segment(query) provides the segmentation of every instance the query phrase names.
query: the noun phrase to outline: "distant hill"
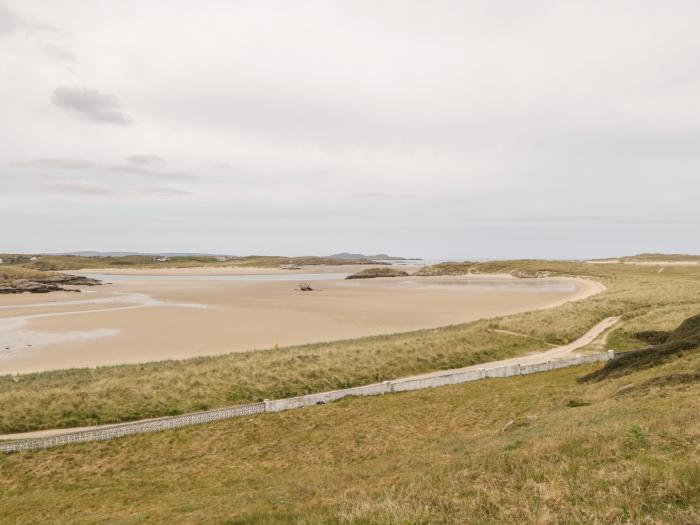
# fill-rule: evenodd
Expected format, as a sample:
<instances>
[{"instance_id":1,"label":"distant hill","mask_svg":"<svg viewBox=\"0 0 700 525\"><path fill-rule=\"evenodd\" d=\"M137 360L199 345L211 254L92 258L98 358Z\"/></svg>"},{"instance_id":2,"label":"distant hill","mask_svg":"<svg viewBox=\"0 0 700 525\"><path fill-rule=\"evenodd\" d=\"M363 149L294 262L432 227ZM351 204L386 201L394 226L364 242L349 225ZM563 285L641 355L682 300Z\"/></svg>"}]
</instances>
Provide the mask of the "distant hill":
<instances>
[{"instance_id":1,"label":"distant hill","mask_svg":"<svg viewBox=\"0 0 700 525\"><path fill-rule=\"evenodd\" d=\"M138 252L120 251L112 252L90 251L76 251L74 252L66 252L55 254L53 255L67 255L87 257L113 257L136 256L150 256L173 257L233 257L230 255L219 254L201 253L177 252Z\"/></svg>"},{"instance_id":2,"label":"distant hill","mask_svg":"<svg viewBox=\"0 0 700 525\"><path fill-rule=\"evenodd\" d=\"M385 254L367 255L356 253L341 252L343 253L336 253L338 254L329 255L328 258L336 259L351 260L357 260L361 259L368 260L393 260L398 261L415 260L419 260L416 258L408 258L402 257L392 256Z\"/></svg>"}]
</instances>

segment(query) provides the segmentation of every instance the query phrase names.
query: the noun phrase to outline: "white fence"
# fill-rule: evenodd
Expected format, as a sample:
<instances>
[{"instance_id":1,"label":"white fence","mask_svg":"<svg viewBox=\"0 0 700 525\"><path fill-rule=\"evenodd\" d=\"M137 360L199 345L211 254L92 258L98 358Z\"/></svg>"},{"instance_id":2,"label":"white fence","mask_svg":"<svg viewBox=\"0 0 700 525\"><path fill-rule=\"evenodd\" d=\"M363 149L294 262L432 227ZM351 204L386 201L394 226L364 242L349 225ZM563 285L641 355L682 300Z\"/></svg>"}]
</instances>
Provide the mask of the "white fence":
<instances>
[{"instance_id":1,"label":"white fence","mask_svg":"<svg viewBox=\"0 0 700 525\"><path fill-rule=\"evenodd\" d=\"M363 386L276 400L266 400L260 403L248 404L144 421L112 425L90 430L65 433L43 438L26 439L0 444L0 452L15 452L48 448L68 444L107 440L130 435L161 431L227 419L269 412L276 412L327 403L349 396L367 396L437 387L489 378L501 378L534 373L584 364L610 360L615 358L614 352L610 349L608 352L557 360L534 364L515 364L464 371L456 370L448 370L421 377L401 379Z\"/></svg>"}]
</instances>

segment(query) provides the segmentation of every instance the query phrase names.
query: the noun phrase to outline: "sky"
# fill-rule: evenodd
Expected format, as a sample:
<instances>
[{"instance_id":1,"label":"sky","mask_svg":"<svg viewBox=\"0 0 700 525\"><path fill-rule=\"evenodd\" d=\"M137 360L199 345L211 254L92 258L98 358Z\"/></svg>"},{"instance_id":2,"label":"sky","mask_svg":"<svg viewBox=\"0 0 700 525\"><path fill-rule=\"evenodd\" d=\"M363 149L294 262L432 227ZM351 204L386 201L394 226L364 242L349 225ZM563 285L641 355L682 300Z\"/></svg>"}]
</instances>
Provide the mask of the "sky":
<instances>
[{"instance_id":1,"label":"sky","mask_svg":"<svg viewBox=\"0 0 700 525\"><path fill-rule=\"evenodd\" d=\"M0 252L57 252L83 250L306 255L345 251L439 258L589 258L649 252L700 253L700 2L695 0L563 1L261 0L203 1L157 0L0 0Z\"/></svg>"}]
</instances>

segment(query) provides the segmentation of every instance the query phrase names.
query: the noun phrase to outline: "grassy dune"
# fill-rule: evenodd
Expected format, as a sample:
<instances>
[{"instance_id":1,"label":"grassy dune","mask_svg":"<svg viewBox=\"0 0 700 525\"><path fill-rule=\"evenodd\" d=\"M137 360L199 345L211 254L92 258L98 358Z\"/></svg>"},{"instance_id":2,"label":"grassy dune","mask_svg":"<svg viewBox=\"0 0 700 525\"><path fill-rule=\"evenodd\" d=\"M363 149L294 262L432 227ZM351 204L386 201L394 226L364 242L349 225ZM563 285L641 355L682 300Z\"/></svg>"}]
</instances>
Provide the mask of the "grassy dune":
<instances>
[{"instance_id":1,"label":"grassy dune","mask_svg":"<svg viewBox=\"0 0 700 525\"><path fill-rule=\"evenodd\" d=\"M590 366L372 398L347 399L329 405L117 440L0 457L0 501L4 520L10 523L222 523L381 524L418 523L641 523L694 524L700 521L700 420L696 415L700 393L700 351L694 350L655 367L596 382L577 382L577 378L598 368ZM680 382L672 379L680 374L693 378Z\"/></svg>"},{"instance_id":2,"label":"grassy dune","mask_svg":"<svg viewBox=\"0 0 700 525\"><path fill-rule=\"evenodd\" d=\"M391 267L372 267L360 271L346 277L346 279L361 279L370 278L393 277L400 277L407 276L408 273L399 269Z\"/></svg>"},{"instance_id":3,"label":"grassy dune","mask_svg":"<svg viewBox=\"0 0 700 525\"><path fill-rule=\"evenodd\" d=\"M621 257L620 260L626 262L660 262L658 261L667 262L700 262L700 255L678 254L647 253L646 253L632 256Z\"/></svg>"},{"instance_id":4,"label":"grassy dune","mask_svg":"<svg viewBox=\"0 0 700 525\"><path fill-rule=\"evenodd\" d=\"M0 284L10 283L17 279L45 278L52 274L46 272L20 266L16 265L0 265Z\"/></svg>"},{"instance_id":5,"label":"grassy dune","mask_svg":"<svg viewBox=\"0 0 700 525\"><path fill-rule=\"evenodd\" d=\"M594 265L530 261L494 262L484 266L479 271L506 271L510 268L545 269L561 274L578 275L587 274L606 283L607 291L585 300L555 308L437 329L344 341L188 360L51 372L16 376L0 376L0 433L19 432L46 428L79 426L167 415L270 398L278 398L358 385L419 373L469 365L543 349L543 341L556 344L568 342L583 334L598 321L610 315L624 315L624 325L610 335L613 348L625 349L641 345L634 335L639 330L668 330L700 310L700 269L691 267L669 268L661 274L652 268L616 264ZM494 328L529 334L531 339L494 332Z\"/></svg>"}]
</instances>

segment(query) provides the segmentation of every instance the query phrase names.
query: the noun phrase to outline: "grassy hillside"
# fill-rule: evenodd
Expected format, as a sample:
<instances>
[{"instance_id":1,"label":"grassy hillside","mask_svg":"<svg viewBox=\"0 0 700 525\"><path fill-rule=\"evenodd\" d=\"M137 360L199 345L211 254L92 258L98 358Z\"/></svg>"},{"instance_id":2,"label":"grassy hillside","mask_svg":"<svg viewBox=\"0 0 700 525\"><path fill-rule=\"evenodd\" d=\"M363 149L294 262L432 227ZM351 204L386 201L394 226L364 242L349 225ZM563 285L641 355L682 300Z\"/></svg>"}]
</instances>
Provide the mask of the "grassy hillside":
<instances>
[{"instance_id":1,"label":"grassy hillside","mask_svg":"<svg viewBox=\"0 0 700 525\"><path fill-rule=\"evenodd\" d=\"M700 309L700 268L676 267L659 274L654 268L625 265L594 265L536 261L488 263L493 271L507 271L514 268L541 269L569 275L589 274L607 285L607 291L585 300L555 308L443 328L353 340L187 360L0 377L0 432L7 433L45 428L78 426L173 414L270 398L276 398L359 385L413 374L463 366L522 354L544 348L544 342L555 344L573 341L604 317L623 314L624 324L610 334L611 347L622 350L639 346L643 342L635 335L642 330L669 330ZM494 332L494 328L529 334L528 338Z\"/></svg>"},{"instance_id":2,"label":"grassy hillside","mask_svg":"<svg viewBox=\"0 0 700 525\"><path fill-rule=\"evenodd\" d=\"M700 420L696 415L700 394L700 352L689 352L651 368L595 382L577 382L577 378L596 369L590 366L372 398L345 399L334 404L92 444L77 445L42 451L0 456L0 504L7 523L167 523L228 524L277 523L324 524L487 523L575 524L580 523L636 523L697 524L700 520ZM680 382L668 379L694 371L696 379Z\"/></svg>"},{"instance_id":3,"label":"grassy hillside","mask_svg":"<svg viewBox=\"0 0 700 525\"><path fill-rule=\"evenodd\" d=\"M700 262L700 255L678 254L647 253L630 256L621 257L620 260L624 262L655 262L659 261L670 262Z\"/></svg>"},{"instance_id":4,"label":"grassy hillside","mask_svg":"<svg viewBox=\"0 0 700 525\"><path fill-rule=\"evenodd\" d=\"M685 320L678 328L664 335L658 331L653 332L657 343L632 353L621 355L618 359L609 362L601 369L584 377L584 381L592 381L604 379L610 377L620 377L636 371L650 368L671 360L688 351L695 351L700 345L700 314ZM691 372L689 377L692 381L694 376ZM676 380L684 380L679 375ZM646 330L645 334L652 333Z\"/></svg>"}]
</instances>

